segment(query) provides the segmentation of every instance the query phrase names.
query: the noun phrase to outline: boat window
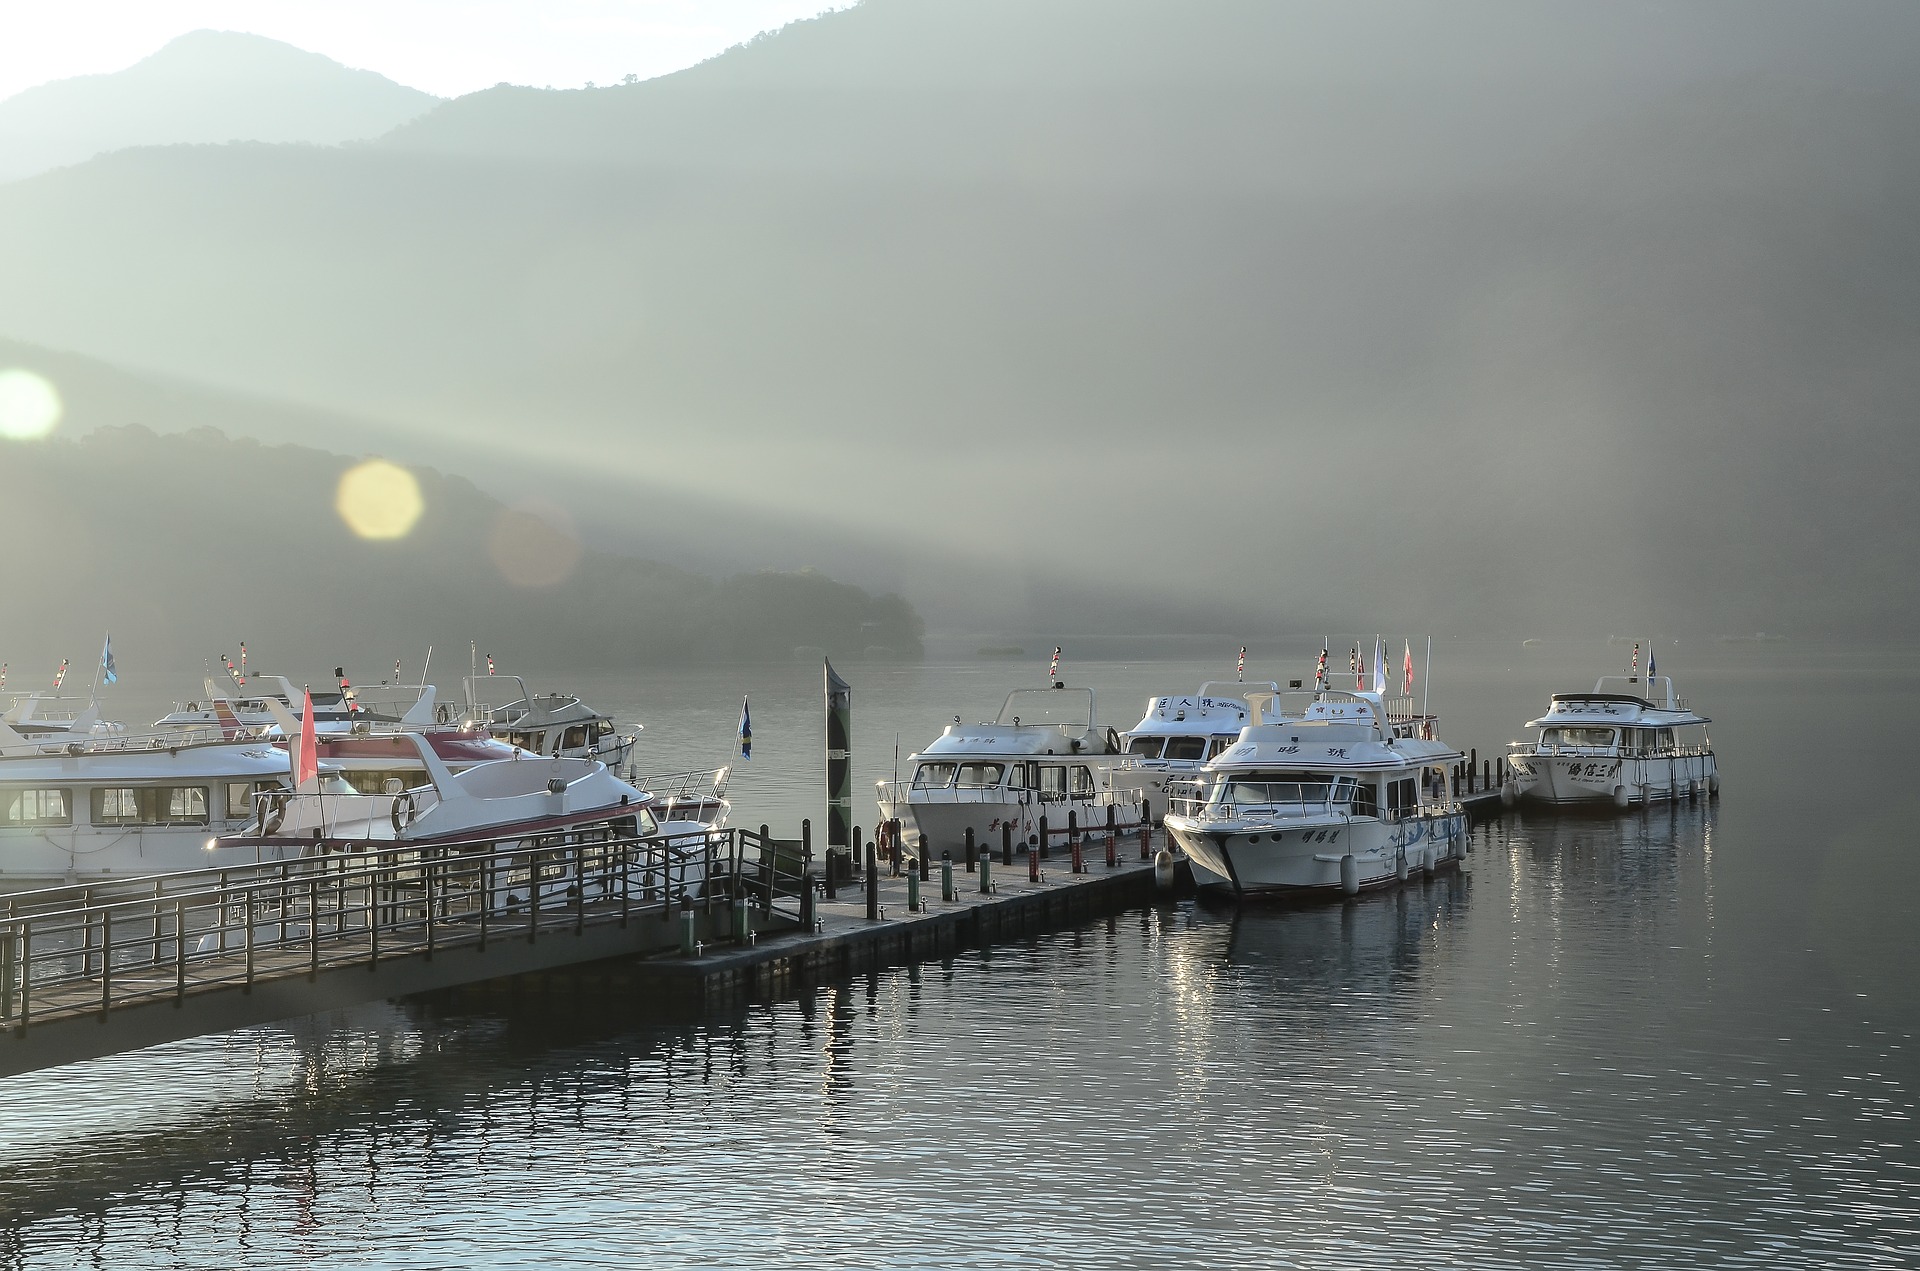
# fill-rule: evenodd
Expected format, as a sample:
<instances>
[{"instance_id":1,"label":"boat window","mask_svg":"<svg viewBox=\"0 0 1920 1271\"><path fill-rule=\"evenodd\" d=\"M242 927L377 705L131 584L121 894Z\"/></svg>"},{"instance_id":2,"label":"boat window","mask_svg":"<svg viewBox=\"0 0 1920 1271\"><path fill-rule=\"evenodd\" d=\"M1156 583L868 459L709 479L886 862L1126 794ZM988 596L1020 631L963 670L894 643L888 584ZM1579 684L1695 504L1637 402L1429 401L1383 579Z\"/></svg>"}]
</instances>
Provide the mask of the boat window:
<instances>
[{"instance_id":1,"label":"boat window","mask_svg":"<svg viewBox=\"0 0 1920 1271\"><path fill-rule=\"evenodd\" d=\"M1542 743L1549 745L1586 747L1609 747L1613 744L1614 734L1613 729L1584 727L1556 727L1543 730ZM1630 735L1637 730L1628 730Z\"/></svg>"},{"instance_id":2,"label":"boat window","mask_svg":"<svg viewBox=\"0 0 1920 1271\"><path fill-rule=\"evenodd\" d=\"M1067 769L1063 766L1042 765L1039 770L1040 791L1043 798L1063 798L1067 790Z\"/></svg>"},{"instance_id":3,"label":"boat window","mask_svg":"<svg viewBox=\"0 0 1920 1271\"><path fill-rule=\"evenodd\" d=\"M1209 744L1206 757L1210 760L1221 754L1237 740L1237 736L1217 736L1212 738Z\"/></svg>"},{"instance_id":4,"label":"boat window","mask_svg":"<svg viewBox=\"0 0 1920 1271\"><path fill-rule=\"evenodd\" d=\"M1164 739L1156 736L1135 736L1128 744L1127 753L1139 757L1160 758Z\"/></svg>"},{"instance_id":5,"label":"boat window","mask_svg":"<svg viewBox=\"0 0 1920 1271\"><path fill-rule=\"evenodd\" d=\"M1662 749L1671 749L1674 745L1674 733L1672 728L1663 728L1658 730L1658 743Z\"/></svg>"},{"instance_id":6,"label":"boat window","mask_svg":"<svg viewBox=\"0 0 1920 1271\"><path fill-rule=\"evenodd\" d=\"M574 749L584 747L587 743L587 727L582 725L567 728L564 733L560 745L562 750Z\"/></svg>"},{"instance_id":7,"label":"boat window","mask_svg":"<svg viewBox=\"0 0 1920 1271\"><path fill-rule=\"evenodd\" d=\"M1086 797L1092 795L1096 789L1095 781L1089 768L1082 766L1074 766L1071 771L1071 789L1074 797Z\"/></svg>"},{"instance_id":8,"label":"boat window","mask_svg":"<svg viewBox=\"0 0 1920 1271\"><path fill-rule=\"evenodd\" d=\"M255 812L253 796L257 793L272 791L281 788L276 782L268 781L228 782L225 789L227 814L229 819L237 820L251 817Z\"/></svg>"},{"instance_id":9,"label":"boat window","mask_svg":"<svg viewBox=\"0 0 1920 1271\"><path fill-rule=\"evenodd\" d=\"M506 740L509 744L524 750L537 751L539 734L519 731L508 732Z\"/></svg>"},{"instance_id":10,"label":"boat window","mask_svg":"<svg viewBox=\"0 0 1920 1271\"><path fill-rule=\"evenodd\" d=\"M611 719L595 719L591 725L591 735L596 742L606 737L613 736L616 732L616 727Z\"/></svg>"},{"instance_id":11,"label":"boat window","mask_svg":"<svg viewBox=\"0 0 1920 1271\"><path fill-rule=\"evenodd\" d=\"M952 783L957 766L953 763L935 762L921 763L915 771L912 784L916 788L946 787Z\"/></svg>"},{"instance_id":12,"label":"boat window","mask_svg":"<svg viewBox=\"0 0 1920 1271\"><path fill-rule=\"evenodd\" d=\"M341 775L354 792L365 794L389 793L388 786L389 781L398 781L401 790L428 783L425 774L419 769L370 769L362 770L351 769L343 771Z\"/></svg>"},{"instance_id":13,"label":"boat window","mask_svg":"<svg viewBox=\"0 0 1920 1271\"><path fill-rule=\"evenodd\" d=\"M1213 786L1211 802L1218 804L1260 806L1282 804L1325 804L1330 800L1335 782L1331 774L1291 771L1235 773Z\"/></svg>"},{"instance_id":14,"label":"boat window","mask_svg":"<svg viewBox=\"0 0 1920 1271\"><path fill-rule=\"evenodd\" d=\"M997 763L976 763L960 764L955 785L962 787L985 788L997 787L1001 785L1005 770L1004 765Z\"/></svg>"},{"instance_id":15,"label":"boat window","mask_svg":"<svg viewBox=\"0 0 1920 1271\"><path fill-rule=\"evenodd\" d=\"M33 826L68 825L72 824L71 805L67 790L58 788L0 790L0 824L12 826Z\"/></svg>"},{"instance_id":16,"label":"boat window","mask_svg":"<svg viewBox=\"0 0 1920 1271\"><path fill-rule=\"evenodd\" d=\"M1169 760L1198 761L1205 757L1206 749L1206 739L1202 737L1171 737L1167 741L1164 757Z\"/></svg>"},{"instance_id":17,"label":"boat window","mask_svg":"<svg viewBox=\"0 0 1920 1271\"><path fill-rule=\"evenodd\" d=\"M1369 780L1359 784L1354 791L1351 803L1351 815L1358 817L1377 817L1379 812L1378 792L1374 783Z\"/></svg>"},{"instance_id":18,"label":"boat window","mask_svg":"<svg viewBox=\"0 0 1920 1271\"><path fill-rule=\"evenodd\" d=\"M91 792L91 816L94 825L139 825L208 824L208 787L130 787L96 789Z\"/></svg>"},{"instance_id":19,"label":"boat window","mask_svg":"<svg viewBox=\"0 0 1920 1271\"><path fill-rule=\"evenodd\" d=\"M1032 788L1034 779L1030 774L1031 765L1017 762L1012 765L1008 784L1010 788L1023 790Z\"/></svg>"},{"instance_id":20,"label":"boat window","mask_svg":"<svg viewBox=\"0 0 1920 1271\"><path fill-rule=\"evenodd\" d=\"M1387 786L1387 805L1390 810L1396 812L1404 812L1412 810L1418 804L1415 778L1408 777L1391 781Z\"/></svg>"}]
</instances>

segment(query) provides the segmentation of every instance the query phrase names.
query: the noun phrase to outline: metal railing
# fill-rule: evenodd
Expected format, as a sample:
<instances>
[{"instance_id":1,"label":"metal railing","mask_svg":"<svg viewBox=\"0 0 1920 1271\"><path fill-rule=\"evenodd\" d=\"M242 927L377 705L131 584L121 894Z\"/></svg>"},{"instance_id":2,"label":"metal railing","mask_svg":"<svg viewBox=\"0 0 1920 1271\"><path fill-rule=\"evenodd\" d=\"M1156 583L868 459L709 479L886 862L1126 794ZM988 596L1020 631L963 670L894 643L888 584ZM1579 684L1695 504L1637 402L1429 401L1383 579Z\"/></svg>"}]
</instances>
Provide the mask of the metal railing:
<instances>
[{"instance_id":1,"label":"metal railing","mask_svg":"<svg viewBox=\"0 0 1920 1271\"><path fill-rule=\"evenodd\" d=\"M1610 745L1595 746L1563 744L1546 744L1529 741L1516 741L1508 744L1507 753L1514 756L1568 756L1640 759L1694 758L1711 756L1714 752L1710 745L1677 745L1643 750L1626 750Z\"/></svg>"},{"instance_id":2,"label":"metal railing","mask_svg":"<svg viewBox=\"0 0 1920 1271\"><path fill-rule=\"evenodd\" d=\"M720 830L690 835L623 837L599 830L552 836L505 848L489 842L342 852L275 863L15 893L0 904L0 1026L25 1030L36 1017L109 1012L144 1002L183 999L195 990L303 976L347 965L376 966L381 960L507 940L534 941L553 933L688 909L737 902L792 922L811 914L806 842L776 839L760 833Z\"/></svg>"},{"instance_id":3,"label":"metal railing","mask_svg":"<svg viewBox=\"0 0 1920 1271\"><path fill-rule=\"evenodd\" d=\"M955 804L980 804L1035 805L1043 808L1071 803L1092 808L1134 805L1138 800L1138 792L1133 790L1043 791L999 785L915 785L906 780L876 782L877 796L880 801L896 806L913 802Z\"/></svg>"},{"instance_id":4,"label":"metal railing","mask_svg":"<svg viewBox=\"0 0 1920 1271\"><path fill-rule=\"evenodd\" d=\"M1197 783L1185 782L1168 786L1168 811L1197 820L1230 820L1252 815L1278 817L1304 817L1310 815L1350 815L1354 785L1329 782L1258 782L1231 780L1202 788Z\"/></svg>"}]
</instances>

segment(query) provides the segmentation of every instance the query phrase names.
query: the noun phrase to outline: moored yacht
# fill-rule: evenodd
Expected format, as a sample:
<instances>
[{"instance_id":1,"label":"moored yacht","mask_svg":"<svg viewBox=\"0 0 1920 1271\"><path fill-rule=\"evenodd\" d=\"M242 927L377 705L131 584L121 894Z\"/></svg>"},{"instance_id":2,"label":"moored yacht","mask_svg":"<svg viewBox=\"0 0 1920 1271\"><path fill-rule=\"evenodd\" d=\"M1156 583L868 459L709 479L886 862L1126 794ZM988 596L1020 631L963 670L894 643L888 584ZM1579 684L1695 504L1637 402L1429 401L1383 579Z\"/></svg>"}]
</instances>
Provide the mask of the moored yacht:
<instances>
[{"instance_id":1,"label":"moored yacht","mask_svg":"<svg viewBox=\"0 0 1920 1271\"><path fill-rule=\"evenodd\" d=\"M467 708L464 723L483 728L499 739L536 755L595 759L617 770L629 759L641 728L639 724L624 733L612 718L585 705L578 696L562 694L532 695L519 675L491 675L466 677ZM511 684L516 692L504 705L495 706L480 700L480 693L490 694Z\"/></svg>"},{"instance_id":2,"label":"moored yacht","mask_svg":"<svg viewBox=\"0 0 1920 1271\"><path fill-rule=\"evenodd\" d=\"M1188 779L1235 742L1249 719L1248 693L1276 694L1281 690L1276 682L1207 681L1195 695L1157 696L1149 699L1143 718L1121 737L1126 760L1116 772L1115 780L1159 800L1169 783Z\"/></svg>"},{"instance_id":3,"label":"moored yacht","mask_svg":"<svg viewBox=\"0 0 1920 1271\"><path fill-rule=\"evenodd\" d=\"M1459 860L1466 853L1468 829L1464 808L1448 794L1447 771L1462 753L1433 738L1434 717L1414 711L1411 699L1388 699L1378 684L1372 692L1317 689L1281 695L1251 693L1252 718L1235 743L1210 762L1186 790L1173 796L1164 825L1177 845L1198 867L1196 880L1218 877L1237 894L1349 895Z\"/></svg>"},{"instance_id":4,"label":"moored yacht","mask_svg":"<svg viewBox=\"0 0 1920 1271\"><path fill-rule=\"evenodd\" d=\"M289 756L258 739L228 741L216 733L52 735L29 739L0 723L0 890L51 882L82 881L200 868L221 863L207 848L211 836L243 828L255 815L256 795L289 788Z\"/></svg>"},{"instance_id":5,"label":"moored yacht","mask_svg":"<svg viewBox=\"0 0 1920 1271\"><path fill-rule=\"evenodd\" d=\"M930 852L961 850L968 829L982 847L1000 844L1005 826L1016 844L1034 839L1045 816L1050 834L1068 827L1070 816L1082 830L1104 829L1111 807L1117 827L1137 827L1142 813L1137 792L1115 790L1111 776L1124 760L1118 732L1097 722L1096 696L1091 688L1068 688L1056 681L1050 689L1014 689L992 723L964 725L957 716L943 734L909 759L909 778L876 784L881 819L898 819L907 836L925 835Z\"/></svg>"},{"instance_id":6,"label":"moored yacht","mask_svg":"<svg viewBox=\"0 0 1920 1271\"><path fill-rule=\"evenodd\" d=\"M1507 757L1511 779L1502 796L1507 801L1531 800L1552 804L1612 805L1618 807L1717 794L1720 785L1715 755L1704 729L1710 721L1674 693L1671 677L1652 674L1602 677L1590 693L1554 694L1548 713L1526 724L1537 732L1534 740L1511 743Z\"/></svg>"},{"instance_id":7,"label":"moored yacht","mask_svg":"<svg viewBox=\"0 0 1920 1271\"><path fill-rule=\"evenodd\" d=\"M434 692L430 685L381 684L365 689L353 689L341 668L335 668L337 687L308 690L295 686L287 676L254 673L244 686L236 682L233 690L222 689L210 676L203 680L205 700L182 703L152 724L155 731L221 728L245 733L270 729L280 718L275 707L298 714L309 696L313 705L316 732L327 735L371 728L435 723Z\"/></svg>"}]
</instances>

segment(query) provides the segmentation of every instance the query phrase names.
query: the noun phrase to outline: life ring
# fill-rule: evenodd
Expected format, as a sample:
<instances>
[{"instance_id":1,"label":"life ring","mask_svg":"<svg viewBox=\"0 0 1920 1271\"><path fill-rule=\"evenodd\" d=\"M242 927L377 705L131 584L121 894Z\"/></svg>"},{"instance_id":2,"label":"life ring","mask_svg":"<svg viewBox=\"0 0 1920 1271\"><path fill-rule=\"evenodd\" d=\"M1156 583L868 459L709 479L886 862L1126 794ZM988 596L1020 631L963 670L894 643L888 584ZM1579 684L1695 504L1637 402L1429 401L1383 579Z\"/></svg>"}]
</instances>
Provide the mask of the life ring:
<instances>
[{"instance_id":1,"label":"life ring","mask_svg":"<svg viewBox=\"0 0 1920 1271\"><path fill-rule=\"evenodd\" d=\"M452 719L452 711L450 705L443 703L437 707L436 717L439 724L445 725L450 723Z\"/></svg>"},{"instance_id":2,"label":"life ring","mask_svg":"<svg viewBox=\"0 0 1920 1271\"><path fill-rule=\"evenodd\" d=\"M390 817L393 829L397 836L412 822L416 813L416 807L411 792L403 792L394 797Z\"/></svg>"},{"instance_id":3,"label":"life ring","mask_svg":"<svg viewBox=\"0 0 1920 1271\"><path fill-rule=\"evenodd\" d=\"M257 830L257 837L270 837L277 834L283 824L288 800L287 794L275 794L263 801L261 805Z\"/></svg>"},{"instance_id":4,"label":"life ring","mask_svg":"<svg viewBox=\"0 0 1920 1271\"><path fill-rule=\"evenodd\" d=\"M1118 734L1112 726L1107 726L1106 731L1106 754L1119 754L1122 750Z\"/></svg>"}]
</instances>

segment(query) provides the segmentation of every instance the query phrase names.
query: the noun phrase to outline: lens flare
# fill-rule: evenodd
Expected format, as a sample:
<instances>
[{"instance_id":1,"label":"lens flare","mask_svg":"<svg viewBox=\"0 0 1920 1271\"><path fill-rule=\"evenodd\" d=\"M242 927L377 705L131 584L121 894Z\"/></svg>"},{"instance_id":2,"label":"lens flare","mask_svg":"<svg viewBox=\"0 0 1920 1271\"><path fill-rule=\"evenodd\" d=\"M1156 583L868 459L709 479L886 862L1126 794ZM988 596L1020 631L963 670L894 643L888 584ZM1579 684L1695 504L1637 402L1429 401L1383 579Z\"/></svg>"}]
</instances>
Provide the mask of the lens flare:
<instances>
[{"instance_id":1,"label":"lens flare","mask_svg":"<svg viewBox=\"0 0 1920 1271\"><path fill-rule=\"evenodd\" d=\"M511 584L534 589L556 585L572 575L583 553L565 511L551 505L530 503L503 510L496 518L490 536L490 556L503 577Z\"/></svg>"},{"instance_id":2,"label":"lens flare","mask_svg":"<svg viewBox=\"0 0 1920 1271\"><path fill-rule=\"evenodd\" d=\"M20 441L35 440L45 437L57 426L63 414L63 404L53 384L42 376L29 370L15 368L0 371L0 439Z\"/></svg>"},{"instance_id":3,"label":"lens flare","mask_svg":"<svg viewBox=\"0 0 1920 1271\"><path fill-rule=\"evenodd\" d=\"M409 471L384 460L370 459L348 470L340 478L336 495L336 511L352 532L365 539L388 540L402 538L411 532L424 510L424 504L417 480Z\"/></svg>"}]
</instances>

